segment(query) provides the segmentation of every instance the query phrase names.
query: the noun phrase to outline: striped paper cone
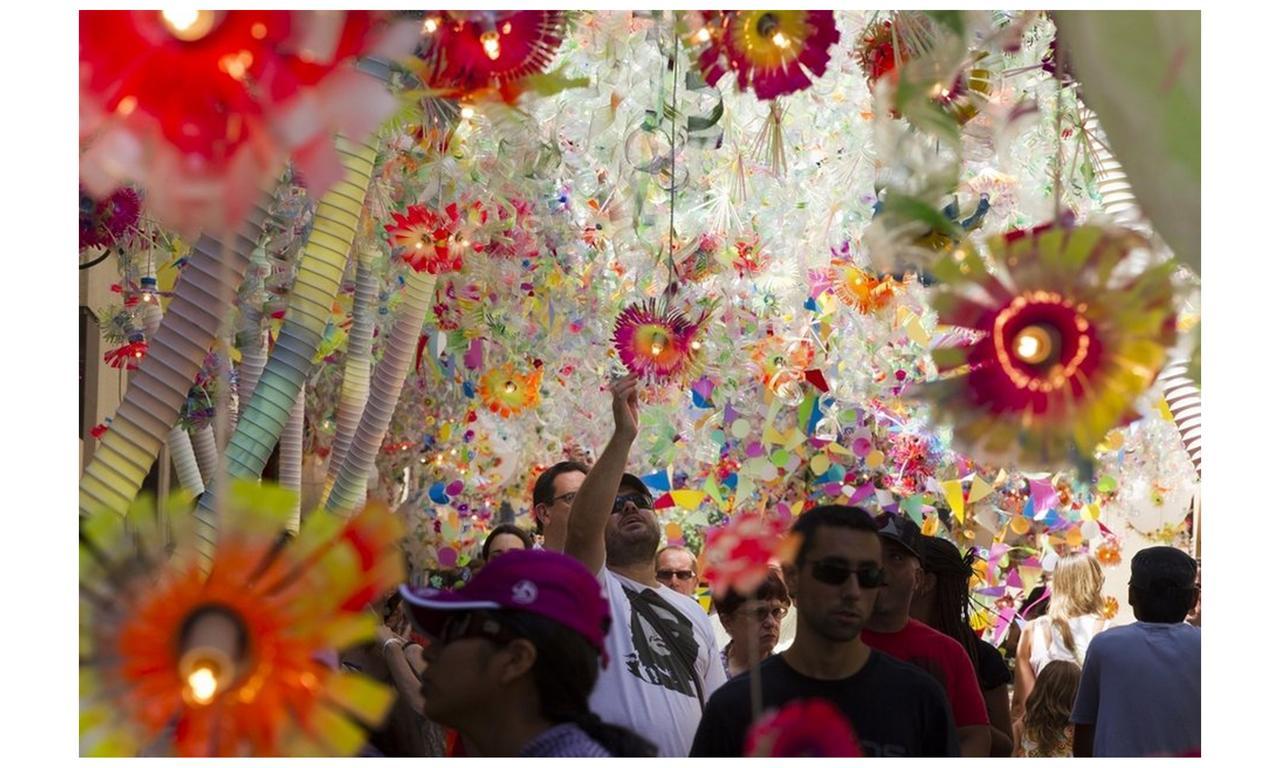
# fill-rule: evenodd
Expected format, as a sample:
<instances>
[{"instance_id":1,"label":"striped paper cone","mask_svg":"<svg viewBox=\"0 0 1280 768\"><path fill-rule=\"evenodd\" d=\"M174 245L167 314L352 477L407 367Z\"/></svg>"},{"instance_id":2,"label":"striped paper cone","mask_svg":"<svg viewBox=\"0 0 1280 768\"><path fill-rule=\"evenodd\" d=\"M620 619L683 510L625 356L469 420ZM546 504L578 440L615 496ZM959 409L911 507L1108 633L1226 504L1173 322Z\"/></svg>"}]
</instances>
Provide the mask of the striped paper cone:
<instances>
[{"instance_id":1,"label":"striped paper cone","mask_svg":"<svg viewBox=\"0 0 1280 768\"><path fill-rule=\"evenodd\" d=\"M336 418L336 430L330 454L322 503L327 497L339 469L344 461L368 399L370 380L372 340L378 284L378 277L373 267L373 261L377 255L376 248L361 249L357 267L355 291L342 388Z\"/></svg>"}]
</instances>

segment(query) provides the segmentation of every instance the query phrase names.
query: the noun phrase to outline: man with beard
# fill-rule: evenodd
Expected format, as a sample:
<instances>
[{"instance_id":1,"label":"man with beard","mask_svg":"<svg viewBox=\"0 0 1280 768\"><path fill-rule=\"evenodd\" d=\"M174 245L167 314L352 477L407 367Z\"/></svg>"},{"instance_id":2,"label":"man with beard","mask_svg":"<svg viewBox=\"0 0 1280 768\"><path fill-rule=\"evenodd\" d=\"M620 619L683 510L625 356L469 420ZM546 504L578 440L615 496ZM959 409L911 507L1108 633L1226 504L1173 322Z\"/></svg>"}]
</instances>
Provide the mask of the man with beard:
<instances>
[{"instance_id":1,"label":"man with beard","mask_svg":"<svg viewBox=\"0 0 1280 768\"><path fill-rule=\"evenodd\" d=\"M696 601L661 584L656 577L654 563L661 536L650 493L641 480L624 472L629 453L638 431L638 381L630 375L612 384L613 436L576 493L569 516L565 553L584 563L600 580L610 604L613 630L607 635L608 656L619 661L602 669L590 702L591 709L607 722L626 727L657 744L660 758L687 756L707 698L725 679L710 620Z\"/></svg>"}]
</instances>

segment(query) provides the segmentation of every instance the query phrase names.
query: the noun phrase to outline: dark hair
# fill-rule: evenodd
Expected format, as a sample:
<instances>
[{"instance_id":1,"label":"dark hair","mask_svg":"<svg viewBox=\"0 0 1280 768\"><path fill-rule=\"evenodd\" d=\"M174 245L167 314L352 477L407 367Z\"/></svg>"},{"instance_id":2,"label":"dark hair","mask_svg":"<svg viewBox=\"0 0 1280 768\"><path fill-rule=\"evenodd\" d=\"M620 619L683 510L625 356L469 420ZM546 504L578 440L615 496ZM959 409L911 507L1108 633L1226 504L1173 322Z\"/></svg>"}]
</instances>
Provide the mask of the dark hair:
<instances>
[{"instance_id":1,"label":"dark hair","mask_svg":"<svg viewBox=\"0 0 1280 768\"><path fill-rule=\"evenodd\" d=\"M1046 584L1040 583L1030 590L1025 598L1018 612L1019 616L1025 620L1030 621L1043 615L1047 612L1048 604Z\"/></svg>"},{"instance_id":2,"label":"dark hair","mask_svg":"<svg viewBox=\"0 0 1280 768\"><path fill-rule=\"evenodd\" d=\"M713 598L716 613L722 617L731 615L750 599L761 601L775 599L789 605L791 601L786 585L775 570L770 569L768 576L752 596L743 596L732 590L728 591L723 597Z\"/></svg>"},{"instance_id":3,"label":"dark hair","mask_svg":"<svg viewBox=\"0 0 1280 768\"><path fill-rule=\"evenodd\" d=\"M535 481L533 489L533 507L541 504L550 505L554 499L554 486L555 480L558 476L567 472L576 471L587 475L591 469L584 463L576 460L566 460L557 463L542 472ZM543 532L543 523L535 512L535 530L540 536Z\"/></svg>"},{"instance_id":4,"label":"dark hair","mask_svg":"<svg viewBox=\"0 0 1280 768\"><path fill-rule=\"evenodd\" d=\"M801 537L800 546L795 556L795 565L802 565L812 545L814 534L820 527L838 527L869 532L878 536L879 529L870 514L863 508L844 505L830 504L817 506L801 515L792 526L791 531Z\"/></svg>"},{"instance_id":5,"label":"dark hair","mask_svg":"<svg viewBox=\"0 0 1280 768\"><path fill-rule=\"evenodd\" d=\"M529 550L533 549L534 543L532 538L528 532L514 524L504 523L497 526L490 532L485 541L482 548L482 557L486 562L489 558L490 550L492 543L498 535L505 534L513 535L519 538L524 545L524 549Z\"/></svg>"},{"instance_id":6,"label":"dark hair","mask_svg":"<svg viewBox=\"0 0 1280 768\"><path fill-rule=\"evenodd\" d=\"M581 634L547 617L522 611L498 611L497 615L500 622L531 642L537 651L532 673L542 716L553 723L573 723L615 757L656 757L657 747L627 728L603 722L590 708L589 699L599 675L599 654Z\"/></svg>"},{"instance_id":7,"label":"dark hair","mask_svg":"<svg viewBox=\"0 0 1280 768\"><path fill-rule=\"evenodd\" d=\"M969 605L970 601L969 586L973 571L974 550L970 549L969 554L962 557L957 547L947 540L935 537L923 537L919 543L923 571L935 575L935 607L933 628L957 640L964 648L975 668L979 666L977 637L970 625Z\"/></svg>"}]
</instances>

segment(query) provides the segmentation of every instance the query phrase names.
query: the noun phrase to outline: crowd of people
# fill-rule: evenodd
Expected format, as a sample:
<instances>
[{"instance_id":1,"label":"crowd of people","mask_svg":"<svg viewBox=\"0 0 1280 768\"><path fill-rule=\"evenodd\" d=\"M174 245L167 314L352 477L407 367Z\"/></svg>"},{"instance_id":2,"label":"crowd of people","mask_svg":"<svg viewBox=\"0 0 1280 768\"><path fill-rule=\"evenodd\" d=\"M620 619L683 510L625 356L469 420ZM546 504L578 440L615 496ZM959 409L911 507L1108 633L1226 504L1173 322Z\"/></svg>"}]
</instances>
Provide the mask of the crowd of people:
<instances>
[{"instance_id":1,"label":"crowd of people","mask_svg":"<svg viewBox=\"0 0 1280 768\"><path fill-rule=\"evenodd\" d=\"M1068 554L1057 563L1049 582L1029 595L1010 660L971 629L969 611L973 559L942 538L925 536L908 517L840 505L818 506L799 516L792 527L798 546L787 562L777 563L753 594L724 593L714 599L714 613L728 640L720 643L712 619L694 597L699 582L698 557L684 548L659 548L662 537L649 488L625 468L639 425L638 381L631 376L612 383L615 433L592 466L567 460L544 471L533 486L532 511L538 540L514 524L495 527L482 546L483 567L459 588L405 587L385 600L378 642L346 654L342 663L394 684L399 699L365 754L395 756L742 756L759 716L796 701L824 699L847 719L865 756L1130 756L1199 754L1200 742L1199 570L1195 559L1171 546L1144 549L1132 559L1129 595L1136 622L1112 628L1102 617L1102 569L1090 554ZM794 640L779 652L784 619L794 617Z\"/></svg>"}]
</instances>

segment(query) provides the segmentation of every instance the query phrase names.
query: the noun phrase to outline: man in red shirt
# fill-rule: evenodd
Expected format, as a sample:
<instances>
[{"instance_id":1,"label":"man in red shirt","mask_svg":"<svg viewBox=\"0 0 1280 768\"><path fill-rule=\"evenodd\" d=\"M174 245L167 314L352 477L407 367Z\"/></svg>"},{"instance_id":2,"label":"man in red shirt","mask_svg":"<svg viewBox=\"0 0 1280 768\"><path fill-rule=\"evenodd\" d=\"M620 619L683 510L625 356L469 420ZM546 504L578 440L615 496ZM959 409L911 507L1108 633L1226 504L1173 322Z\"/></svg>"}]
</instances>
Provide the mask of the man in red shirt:
<instances>
[{"instance_id":1,"label":"man in red shirt","mask_svg":"<svg viewBox=\"0 0 1280 768\"><path fill-rule=\"evenodd\" d=\"M879 515L876 520L884 548L884 570L887 578L876 598L874 609L861 634L866 645L924 669L936 678L946 690L959 736L961 755L967 757L988 757L990 748L989 720L975 670L963 647L955 640L910 617L910 605L922 571L918 543L922 535L919 528L909 518L885 512Z\"/></svg>"}]
</instances>

